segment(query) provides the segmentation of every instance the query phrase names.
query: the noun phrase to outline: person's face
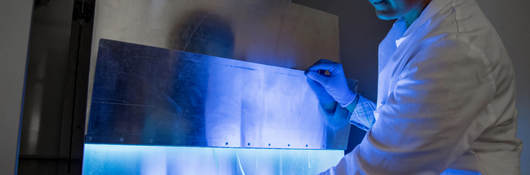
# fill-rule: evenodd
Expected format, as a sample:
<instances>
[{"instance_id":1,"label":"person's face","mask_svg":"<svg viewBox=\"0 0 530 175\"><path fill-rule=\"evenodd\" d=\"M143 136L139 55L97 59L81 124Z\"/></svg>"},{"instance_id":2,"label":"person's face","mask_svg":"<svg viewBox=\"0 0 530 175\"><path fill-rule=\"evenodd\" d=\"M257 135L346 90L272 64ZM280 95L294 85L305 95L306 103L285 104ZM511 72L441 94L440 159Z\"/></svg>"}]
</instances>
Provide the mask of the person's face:
<instances>
[{"instance_id":1,"label":"person's face","mask_svg":"<svg viewBox=\"0 0 530 175\"><path fill-rule=\"evenodd\" d=\"M369 0L370 3L374 6L376 13L376 14L380 19L385 20L390 20L397 19L407 14L412 11L418 10L421 11L426 0Z\"/></svg>"}]
</instances>

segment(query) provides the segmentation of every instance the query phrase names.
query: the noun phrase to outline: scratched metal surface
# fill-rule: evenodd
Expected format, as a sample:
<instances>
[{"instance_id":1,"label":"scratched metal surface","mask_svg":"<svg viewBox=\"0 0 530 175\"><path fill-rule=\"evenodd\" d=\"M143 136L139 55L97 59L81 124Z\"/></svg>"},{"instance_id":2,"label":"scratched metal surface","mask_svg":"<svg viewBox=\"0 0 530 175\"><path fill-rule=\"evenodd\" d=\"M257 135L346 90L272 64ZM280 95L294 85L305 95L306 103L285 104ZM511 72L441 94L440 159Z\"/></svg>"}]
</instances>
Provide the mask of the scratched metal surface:
<instances>
[{"instance_id":1,"label":"scratched metal surface","mask_svg":"<svg viewBox=\"0 0 530 175\"><path fill-rule=\"evenodd\" d=\"M349 127L336 130L329 129L319 110L317 98L307 84L302 71L217 57L139 45L103 39L99 41L98 61L97 61L86 143L93 143L188 146L273 148L314 149L346 149Z\"/></svg>"}]
</instances>

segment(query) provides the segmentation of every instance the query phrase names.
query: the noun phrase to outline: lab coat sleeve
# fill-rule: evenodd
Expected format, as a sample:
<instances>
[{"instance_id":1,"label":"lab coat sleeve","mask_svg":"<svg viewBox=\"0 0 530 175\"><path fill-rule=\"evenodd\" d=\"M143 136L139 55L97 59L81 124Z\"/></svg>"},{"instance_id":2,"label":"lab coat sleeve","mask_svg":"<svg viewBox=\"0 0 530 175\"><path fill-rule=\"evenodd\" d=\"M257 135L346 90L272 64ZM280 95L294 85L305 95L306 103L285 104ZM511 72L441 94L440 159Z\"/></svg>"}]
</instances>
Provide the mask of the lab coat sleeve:
<instances>
[{"instance_id":1,"label":"lab coat sleeve","mask_svg":"<svg viewBox=\"0 0 530 175\"><path fill-rule=\"evenodd\" d=\"M365 174L374 175L397 174L440 174L461 155L470 149L472 143L489 124L487 115L488 103L493 97L495 85L487 67L488 63L483 59L481 54L463 41L456 41L456 36L444 36L433 41L427 40L409 54L409 58L404 60L402 70L398 70L396 81L388 97L376 111L378 118L361 143L341 160L337 166L323 174Z\"/></svg>"},{"instance_id":2,"label":"lab coat sleeve","mask_svg":"<svg viewBox=\"0 0 530 175\"><path fill-rule=\"evenodd\" d=\"M368 99L360 95L358 95L355 106L352 111L351 114L350 119L350 123L355 126L366 131L368 131L372 126L375 122L374 112L376 108L376 107L375 103Z\"/></svg>"}]
</instances>

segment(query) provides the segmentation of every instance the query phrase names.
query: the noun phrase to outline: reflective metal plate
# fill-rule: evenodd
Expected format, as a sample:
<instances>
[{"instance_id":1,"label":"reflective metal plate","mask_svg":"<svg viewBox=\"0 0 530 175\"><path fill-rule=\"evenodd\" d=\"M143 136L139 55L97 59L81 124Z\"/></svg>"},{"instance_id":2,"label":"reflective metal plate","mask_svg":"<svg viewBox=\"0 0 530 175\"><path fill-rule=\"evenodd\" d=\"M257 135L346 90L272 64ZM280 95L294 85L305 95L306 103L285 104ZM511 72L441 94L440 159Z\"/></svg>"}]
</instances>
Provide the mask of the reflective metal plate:
<instances>
[{"instance_id":1,"label":"reflective metal plate","mask_svg":"<svg viewBox=\"0 0 530 175\"><path fill-rule=\"evenodd\" d=\"M283 148L308 149L346 149L349 125L339 130L330 130L325 124L324 117L319 110L317 98L307 84L302 71L241 61L178 51L107 40L100 40L90 112L90 119L86 139L88 143L106 143L222 147Z\"/></svg>"}]
</instances>

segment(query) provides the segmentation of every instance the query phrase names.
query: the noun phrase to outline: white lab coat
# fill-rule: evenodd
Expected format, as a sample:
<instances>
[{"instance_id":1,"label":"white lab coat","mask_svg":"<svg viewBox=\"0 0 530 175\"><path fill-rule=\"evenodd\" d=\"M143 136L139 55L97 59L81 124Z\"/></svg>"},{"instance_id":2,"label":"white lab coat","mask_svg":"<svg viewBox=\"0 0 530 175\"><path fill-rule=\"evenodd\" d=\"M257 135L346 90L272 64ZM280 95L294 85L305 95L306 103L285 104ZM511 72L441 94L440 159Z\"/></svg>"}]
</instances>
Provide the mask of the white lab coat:
<instances>
[{"instance_id":1,"label":"white lab coat","mask_svg":"<svg viewBox=\"0 0 530 175\"><path fill-rule=\"evenodd\" d=\"M380 45L379 52L379 87L377 105L375 112L376 122L371 126L362 142L350 153L345 156L337 165L322 174L367 174L371 175L410 174L432 175L431 174L471 174L504 175L519 174L519 160L522 144L516 137L516 120L514 72L509 58L498 35L474 0L433 0L407 30L403 21L398 20Z\"/></svg>"}]
</instances>

